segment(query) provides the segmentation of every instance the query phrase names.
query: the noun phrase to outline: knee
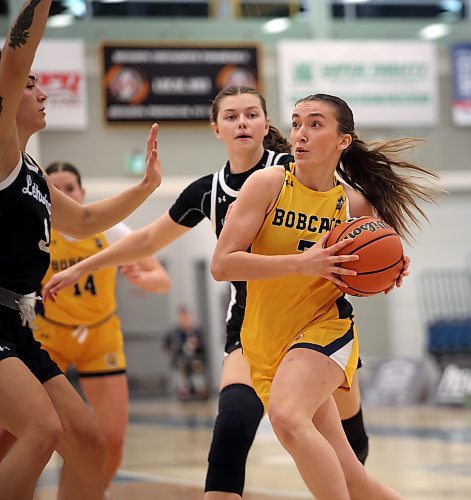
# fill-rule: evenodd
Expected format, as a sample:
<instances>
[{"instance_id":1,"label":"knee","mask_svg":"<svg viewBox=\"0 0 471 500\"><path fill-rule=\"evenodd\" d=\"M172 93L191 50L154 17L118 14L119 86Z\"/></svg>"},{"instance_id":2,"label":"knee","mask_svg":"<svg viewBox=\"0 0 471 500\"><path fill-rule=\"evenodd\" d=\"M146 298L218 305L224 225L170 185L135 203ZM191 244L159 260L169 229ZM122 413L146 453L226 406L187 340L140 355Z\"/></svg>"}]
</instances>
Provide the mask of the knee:
<instances>
[{"instance_id":1,"label":"knee","mask_svg":"<svg viewBox=\"0 0 471 500\"><path fill-rule=\"evenodd\" d=\"M315 429L311 419L301 413L294 412L292 408L288 408L286 405L282 404L271 403L268 413L273 430L281 444L288 450L298 442L300 438L300 434L308 427L314 431Z\"/></svg>"},{"instance_id":2,"label":"knee","mask_svg":"<svg viewBox=\"0 0 471 500\"><path fill-rule=\"evenodd\" d=\"M100 461L104 460L106 449L105 439L103 434L95 420L91 414L87 414L85 418L83 415L70 421L64 426L63 447L67 453L80 454L85 454L96 460Z\"/></svg>"},{"instance_id":3,"label":"knee","mask_svg":"<svg viewBox=\"0 0 471 500\"><path fill-rule=\"evenodd\" d=\"M110 428L108 429L103 429L104 440L106 444L107 452L116 455L121 455L124 447L124 428L123 430L116 428Z\"/></svg>"},{"instance_id":4,"label":"knee","mask_svg":"<svg viewBox=\"0 0 471 500\"><path fill-rule=\"evenodd\" d=\"M106 452L106 445L105 438L96 421L90 416L85 425L81 421L80 427L75 437L78 440L80 447L90 451L98 457L104 457Z\"/></svg>"},{"instance_id":5,"label":"knee","mask_svg":"<svg viewBox=\"0 0 471 500\"><path fill-rule=\"evenodd\" d=\"M233 447L241 451L246 456L255 436L256 431L263 416L264 410L263 406L254 389L244 384L233 384L224 388L221 392L219 398L219 403L218 414L213 432L213 444L216 449L232 449ZM231 452L226 455L230 456Z\"/></svg>"},{"instance_id":6,"label":"knee","mask_svg":"<svg viewBox=\"0 0 471 500\"><path fill-rule=\"evenodd\" d=\"M245 384L232 384L222 390L219 399L219 410L213 432L213 437L208 458L208 469L205 487L206 492L215 491L231 493L235 493L241 496L244 488L246 459L257 429L264 412L263 405L253 389Z\"/></svg>"},{"instance_id":7,"label":"knee","mask_svg":"<svg viewBox=\"0 0 471 500\"><path fill-rule=\"evenodd\" d=\"M359 461L364 464L368 455L369 447L368 436L365 430L362 413L362 409L360 408L357 414L348 419L342 420L342 425L348 440Z\"/></svg>"},{"instance_id":8,"label":"knee","mask_svg":"<svg viewBox=\"0 0 471 500\"><path fill-rule=\"evenodd\" d=\"M59 418L55 412L50 412L49 414L41 416L41 419L30 423L20 430L16 436L19 441L27 441L29 446L37 456L46 455L51 455L54 450L58 447L60 442L64 435L64 431Z\"/></svg>"},{"instance_id":9,"label":"knee","mask_svg":"<svg viewBox=\"0 0 471 500\"><path fill-rule=\"evenodd\" d=\"M64 434L64 431L59 418L55 413L49 417L46 421L42 423L36 431L39 434L45 436L48 442L53 443L55 449L56 445L57 446Z\"/></svg>"},{"instance_id":10,"label":"knee","mask_svg":"<svg viewBox=\"0 0 471 500\"><path fill-rule=\"evenodd\" d=\"M274 405L268 409L269 416L272 427L277 437L283 446L289 448L296 440L298 435L298 431L302 422L298 415L286 408L282 408Z\"/></svg>"}]
</instances>

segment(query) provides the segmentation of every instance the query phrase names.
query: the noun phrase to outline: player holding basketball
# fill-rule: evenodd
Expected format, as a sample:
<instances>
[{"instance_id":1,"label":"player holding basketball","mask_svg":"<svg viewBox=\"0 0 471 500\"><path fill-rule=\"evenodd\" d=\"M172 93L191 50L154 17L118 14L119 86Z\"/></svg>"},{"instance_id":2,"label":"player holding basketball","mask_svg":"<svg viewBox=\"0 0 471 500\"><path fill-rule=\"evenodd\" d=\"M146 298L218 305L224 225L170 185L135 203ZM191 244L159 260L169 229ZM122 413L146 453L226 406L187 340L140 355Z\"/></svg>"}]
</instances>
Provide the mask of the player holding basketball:
<instances>
[{"instance_id":1,"label":"player holding basketball","mask_svg":"<svg viewBox=\"0 0 471 500\"><path fill-rule=\"evenodd\" d=\"M249 87L229 87L220 91L214 100L212 108L212 126L216 136L224 142L229 159L222 169L213 174L205 175L188 186L167 213L150 225L64 272L59 273L46 285L45 294L56 291L76 281L81 274L95 268L119 264L156 252L185 233L205 218L210 219L217 236L221 232L228 208L237 197L241 187L251 174L272 165L291 161L290 146L275 128L269 125L265 99L260 93ZM214 428L205 487L205 500L240 499L244 488L246 459L260 421L264 413L264 407L251 385L249 368L242 354L240 335L245 309L246 288L243 280L231 283L232 295L227 317L227 337L224 362L220 387L218 414ZM368 448L368 438L364 428L359 396L358 380L354 378L354 391L347 393L337 391L336 397L347 436L359 459L366 459ZM350 189L355 216L365 213L364 198Z\"/></svg>"},{"instance_id":2,"label":"player holding basketball","mask_svg":"<svg viewBox=\"0 0 471 500\"><path fill-rule=\"evenodd\" d=\"M294 109L291 136L294 151L295 163L285 167L280 166L254 173L243 186L218 241L212 264L212 275L219 280L247 280L247 306L241 335L244 355L250 364L252 383L267 409L277 437L292 456L305 483L318 500L337 500L375 498L398 499L399 495L370 477L355 456L346 439L332 395L339 388L350 389L358 360L358 344L351 306L336 284L342 286L339 276L355 273L341 267L341 263L355 260L357 256L335 256L337 251L349 244L348 239L324 249L330 225L347 219L350 189L337 179L336 173L362 194L365 214L374 210L402 235L409 234L408 221L417 222L414 210L423 213L414 199L435 200L435 192L396 172L396 167L434 177L432 173L410 163L395 160L389 155L410 145L406 140L393 141L370 149L355 134L352 111L339 97L319 94L299 100Z\"/></svg>"}]
</instances>

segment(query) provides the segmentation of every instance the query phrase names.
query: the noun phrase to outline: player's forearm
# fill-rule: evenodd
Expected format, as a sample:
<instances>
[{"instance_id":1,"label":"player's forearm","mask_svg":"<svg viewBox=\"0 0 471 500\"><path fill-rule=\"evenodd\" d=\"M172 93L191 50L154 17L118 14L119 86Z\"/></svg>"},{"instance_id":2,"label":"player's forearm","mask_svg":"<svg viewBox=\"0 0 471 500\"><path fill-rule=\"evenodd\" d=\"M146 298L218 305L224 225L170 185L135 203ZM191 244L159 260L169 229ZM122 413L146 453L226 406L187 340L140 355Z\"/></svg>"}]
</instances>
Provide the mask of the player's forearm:
<instances>
[{"instance_id":1,"label":"player's forearm","mask_svg":"<svg viewBox=\"0 0 471 500\"><path fill-rule=\"evenodd\" d=\"M137 185L130 188L115 196L109 198L85 205L84 207L83 219L81 225L81 231L88 233L82 237L97 233L107 229L115 225L124 219L140 206L153 191L155 187L148 184L143 181Z\"/></svg>"},{"instance_id":2,"label":"player's forearm","mask_svg":"<svg viewBox=\"0 0 471 500\"><path fill-rule=\"evenodd\" d=\"M223 255L214 254L211 266L211 272L214 278L218 281L241 281L277 278L297 274L299 271L297 255L277 255L271 256L255 254L242 251L237 251Z\"/></svg>"},{"instance_id":3,"label":"player's forearm","mask_svg":"<svg viewBox=\"0 0 471 500\"><path fill-rule=\"evenodd\" d=\"M150 293L161 294L167 293L171 287L171 282L169 276L163 268L161 269L156 269L149 271L143 271L140 281L139 286Z\"/></svg>"},{"instance_id":4,"label":"player's forearm","mask_svg":"<svg viewBox=\"0 0 471 500\"><path fill-rule=\"evenodd\" d=\"M23 5L20 12L11 26L6 40L2 55L3 64L9 64L10 76L17 75L25 80L31 67L37 47L43 35L46 25L52 0L28 0Z\"/></svg>"},{"instance_id":5,"label":"player's forearm","mask_svg":"<svg viewBox=\"0 0 471 500\"><path fill-rule=\"evenodd\" d=\"M146 231L141 229L114 243L102 251L95 254L81 261L76 265L82 273L88 272L107 267L112 267L136 261L153 253L151 241Z\"/></svg>"}]
</instances>

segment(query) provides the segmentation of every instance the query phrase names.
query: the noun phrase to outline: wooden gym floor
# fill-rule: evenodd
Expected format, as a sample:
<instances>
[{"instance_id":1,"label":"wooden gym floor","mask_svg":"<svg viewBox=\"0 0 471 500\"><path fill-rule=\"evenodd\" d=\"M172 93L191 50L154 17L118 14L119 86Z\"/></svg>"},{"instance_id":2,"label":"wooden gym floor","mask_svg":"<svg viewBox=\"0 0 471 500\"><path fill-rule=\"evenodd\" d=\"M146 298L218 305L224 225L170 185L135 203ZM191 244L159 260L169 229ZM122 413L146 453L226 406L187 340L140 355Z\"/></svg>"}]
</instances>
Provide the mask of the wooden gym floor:
<instances>
[{"instance_id":1,"label":"wooden gym floor","mask_svg":"<svg viewBox=\"0 0 471 500\"><path fill-rule=\"evenodd\" d=\"M408 500L471 500L471 410L422 406L406 408L363 408L370 438L370 455L367 461L367 468L376 478L396 489ZM124 460L118 476L111 486L109 498L115 500L202 500L207 455L216 408L216 400L205 403L183 403L163 401L132 401L131 413ZM299 477L292 460L276 441L268 420L263 419L248 460L245 500L293 500L311 497ZM54 456L40 480L35 500L51 500L55 498L59 461Z\"/></svg>"}]
</instances>

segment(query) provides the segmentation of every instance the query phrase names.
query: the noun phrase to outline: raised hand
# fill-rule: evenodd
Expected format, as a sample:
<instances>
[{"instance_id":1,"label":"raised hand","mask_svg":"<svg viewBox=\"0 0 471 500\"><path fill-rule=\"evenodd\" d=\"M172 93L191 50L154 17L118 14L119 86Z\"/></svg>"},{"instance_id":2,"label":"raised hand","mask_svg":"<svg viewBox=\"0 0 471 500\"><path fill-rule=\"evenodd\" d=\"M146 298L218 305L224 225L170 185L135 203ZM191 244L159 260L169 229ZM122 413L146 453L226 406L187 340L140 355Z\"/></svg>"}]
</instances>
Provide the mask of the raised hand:
<instances>
[{"instance_id":1,"label":"raised hand","mask_svg":"<svg viewBox=\"0 0 471 500\"><path fill-rule=\"evenodd\" d=\"M142 182L150 187L150 188L155 189L160 186L162 179L162 172L161 163L158 154L157 142L158 126L155 122L152 126L148 137L146 151L146 173Z\"/></svg>"},{"instance_id":2,"label":"raised hand","mask_svg":"<svg viewBox=\"0 0 471 500\"><path fill-rule=\"evenodd\" d=\"M337 243L329 247L325 247L326 242L330 233L328 231L317 243L302 253L299 257L301 264L299 268L301 274L309 276L320 276L326 278L341 288L345 288L348 286L337 276L342 275L349 275L353 276L358 273L353 270L347 269L341 266L342 263L354 261L359 259L359 255L335 255L342 249L354 241L350 238L344 239Z\"/></svg>"}]
</instances>

